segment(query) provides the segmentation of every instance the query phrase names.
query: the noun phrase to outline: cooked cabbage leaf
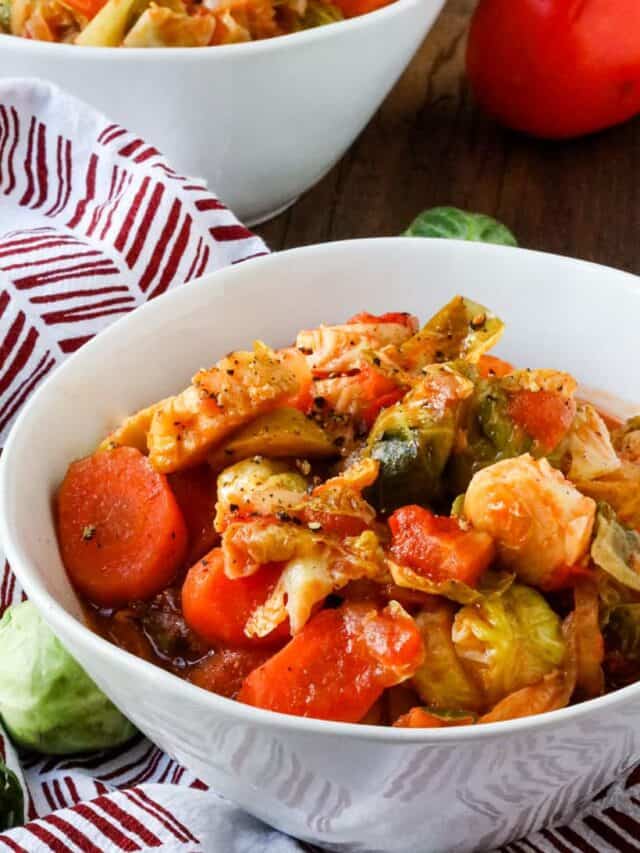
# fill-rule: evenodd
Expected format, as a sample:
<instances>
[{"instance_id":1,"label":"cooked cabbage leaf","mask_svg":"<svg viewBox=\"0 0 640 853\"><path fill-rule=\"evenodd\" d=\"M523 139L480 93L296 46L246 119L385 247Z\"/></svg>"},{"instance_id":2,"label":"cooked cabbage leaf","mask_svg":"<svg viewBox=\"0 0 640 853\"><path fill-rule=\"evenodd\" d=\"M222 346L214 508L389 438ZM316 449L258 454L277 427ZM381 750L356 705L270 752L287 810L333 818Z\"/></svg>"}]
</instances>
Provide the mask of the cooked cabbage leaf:
<instances>
[{"instance_id":1,"label":"cooked cabbage leaf","mask_svg":"<svg viewBox=\"0 0 640 853\"><path fill-rule=\"evenodd\" d=\"M456 652L467 670L483 687L488 704L493 705L509 694L539 681L562 663L566 653L566 646L559 617L535 589L514 583L503 595L486 597L461 609L454 618L452 637Z\"/></svg>"},{"instance_id":2,"label":"cooked cabbage leaf","mask_svg":"<svg viewBox=\"0 0 640 853\"><path fill-rule=\"evenodd\" d=\"M596 507L594 501L580 493L561 473L552 467L546 459L534 460L529 454L504 460L476 473L467 489L464 507L465 514L474 528L487 532L495 539L499 560L504 567L513 571L526 583L546 587L553 586L557 572L577 565L587 553L590 545Z\"/></svg>"},{"instance_id":3,"label":"cooked cabbage leaf","mask_svg":"<svg viewBox=\"0 0 640 853\"><path fill-rule=\"evenodd\" d=\"M640 592L640 533L624 526L618 519L612 507L605 503L601 503L598 508L596 523L595 534L591 548L591 557L597 566L621 584Z\"/></svg>"},{"instance_id":4,"label":"cooked cabbage leaf","mask_svg":"<svg viewBox=\"0 0 640 853\"><path fill-rule=\"evenodd\" d=\"M593 480L578 480L574 482L580 491L599 502L606 502L612 507L621 522L632 528L640 530L640 464L623 459L619 468L606 475Z\"/></svg>"},{"instance_id":5,"label":"cooked cabbage leaf","mask_svg":"<svg viewBox=\"0 0 640 853\"><path fill-rule=\"evenodd\" d=\"M568 478L574 482L589 481L616 471L622 466L613 446L608 428L594 407L588 404L579 405L566 442L566 450L569 460Z\"/></svg>"}]
</instances>

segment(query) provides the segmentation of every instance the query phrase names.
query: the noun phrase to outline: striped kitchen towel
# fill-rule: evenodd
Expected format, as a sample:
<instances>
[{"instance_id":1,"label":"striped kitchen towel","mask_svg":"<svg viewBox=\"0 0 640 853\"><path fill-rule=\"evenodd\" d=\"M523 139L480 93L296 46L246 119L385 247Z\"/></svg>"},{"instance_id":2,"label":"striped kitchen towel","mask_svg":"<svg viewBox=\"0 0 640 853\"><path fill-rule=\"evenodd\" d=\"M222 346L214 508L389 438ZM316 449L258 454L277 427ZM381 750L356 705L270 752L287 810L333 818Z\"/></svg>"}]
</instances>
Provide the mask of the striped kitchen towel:
<instances>
[{"instance_id":1,"label":"striped kitchen towel","mask_svg":"<svg viewBox=\"0 0 640 853\"><path fill-rule=\"evenodd\" d=\"M43 83L28 81L0 82L0 446L21 405L58 363L116 318L169 289L215 269L266 252L264 244L240 224L201 181L177 174L152 145L106 120L89 107ZM151 850L191 853L208 850L223 853L300 853L311 848L276 832L224 800L142 736L117 750L66 758L18 755L0 729L0 756L13 771L25 794L27 825L0 834L0 849L25 853L98 853ZM616 783L569 826L547 829L508 847L509 853L594 853L640 851L640 775L639 771ZM23 596L14 576L0 553L0 613Z\"/></svg>"}]
</instances>

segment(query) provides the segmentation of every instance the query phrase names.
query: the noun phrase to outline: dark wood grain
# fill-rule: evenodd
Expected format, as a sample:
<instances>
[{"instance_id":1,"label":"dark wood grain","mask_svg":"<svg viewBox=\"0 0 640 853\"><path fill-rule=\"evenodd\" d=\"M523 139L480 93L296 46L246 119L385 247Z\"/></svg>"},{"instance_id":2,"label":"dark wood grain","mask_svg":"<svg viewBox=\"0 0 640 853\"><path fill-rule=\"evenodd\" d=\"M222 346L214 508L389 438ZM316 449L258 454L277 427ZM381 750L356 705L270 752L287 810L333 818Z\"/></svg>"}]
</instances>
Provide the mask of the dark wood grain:
<instances>
[{"instance_id":1,"label":"dark wood grain","mask_svg":"<svg viewBox=\"0 0 640 853\"><path fill-rule=\"evenodd\" d=\"M640 273L640 119L586 139L562 143L540 142L500 129L475 107L464 78L464 57L466 34L474 0L449 0L437 23L400 81L358 140L330 174L280 217L256 229L274 250L330 240L397 234L423 209L440 204L450 204L496 216L512 228L523 246L580 257Z\"/></svg>"}]
</instances>

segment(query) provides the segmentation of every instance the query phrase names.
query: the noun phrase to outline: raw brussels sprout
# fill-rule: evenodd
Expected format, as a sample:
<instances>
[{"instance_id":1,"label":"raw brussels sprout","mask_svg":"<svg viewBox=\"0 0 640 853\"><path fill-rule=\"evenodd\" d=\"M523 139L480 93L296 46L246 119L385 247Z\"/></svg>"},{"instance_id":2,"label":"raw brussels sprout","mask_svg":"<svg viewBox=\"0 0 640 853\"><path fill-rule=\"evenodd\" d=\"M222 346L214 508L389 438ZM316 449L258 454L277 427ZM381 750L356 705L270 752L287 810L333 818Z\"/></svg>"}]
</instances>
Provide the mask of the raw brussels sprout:
<instances>
[{"instance_id":1,"label":"raw brussels sprout","mask_svg":"<svg viewBox=\"0 0 640 853\"><path fill-rule=\"evenodd\" d=\"M0 832L19 826L24 822L24 795L18 779L14 773L0 760Z\"/></svg>"},{"instance_id":2,"label":"raw brussels sprout","mask_svg":"<svg viewBox=\"0 0 640 853\"><path fill-rule=\"evenodd\" d=\"M481 688L466 671L457 655L452 639L452 631L454 610L452 606L443 602L422 610L414 619L425 644L425 661L413 676L412 682L421 699L431 708L442 709L454 709L459 712L470 711L482 711L484 707L484 698Z\"/></svg>"},{"instance_id":3,"label":"raw brussels sprout","mask_svg":"<svg viewBox=\"0 0 640 853\"><path fill-rule=\"evenodd\" d=\"M67 754L122 745L136 733L134 727L102 693L41 619L33 604L27 601L9 608L0 621L0 714L9 734L18 745L49 754Z\"/></svg>"},{"instance_id":4,"label":"raw brussels sprout","mask_svg":"<svg viewBox=\"0 0 640 853\"><path fill-rule=\"evenodd\" d=\"M601 503L598 508L596 520L595 535L591 548L591 556L596 565L622 585L640 592L640 533L625 527L618 519L612 507L605 503Z\"/></svg>"},{"instance_id":5,"label":"raw brussels sprout","mask_svg":"<svg viewBox=\"0 0 640 853\"><path fill-rule=\"evenodd\" d=\"M509 694L539 681L563 662L566 650L560 619L538 592L531 588L520 584L513 584L502 596L488 596L480 601L463 607L455 616L452 635L456 652L470 674L482 684L487 702L491 706Z\"/></svg>"},{"instance_id":6,"label":"raw brussels sprout","mask_svg":"<svg viewBox=\"0 0 640 853\"><path fill-rule=\"evenodd\" d=\"M430 365L426 370L425 382L413 390L400 402L382 411L376 420L369 436L367 453L381 465L377 480L365 495L366 499L382 512L390 512L401 506L414 503L428 505L439 499L442 492L442 475L453 447L464 401L472 391L472 384L459 373L446 366Z\"/></svg>"},{"instance_id":7,"label":"raw brussels sprout","mask_svg":"<svg viewBox=\"0 0 640 853\"><path fill-rule=\"evenodd\" d=\"M498 244L512 246L517 246L517 242L511 231L498 221L484 214L470 213L454 207L442 206L424 211L416 217L404 234L408 236L458 239Z\"/></svg>"},{"instance_id":8,"label":"raw brussels sprout","mask_svg":"<svg viewBox=\"0 0 640 853\"><path fill-rule=\"evenodd\" d=\"M450 362L459 359L476 362L481 355L496 344L504 332L504 323L484 306L462 296L456 296L431 318L422 329L402 344L400 350L402 357L414 367L422 367L428 364Z\"/></svg>"}]
</instances>

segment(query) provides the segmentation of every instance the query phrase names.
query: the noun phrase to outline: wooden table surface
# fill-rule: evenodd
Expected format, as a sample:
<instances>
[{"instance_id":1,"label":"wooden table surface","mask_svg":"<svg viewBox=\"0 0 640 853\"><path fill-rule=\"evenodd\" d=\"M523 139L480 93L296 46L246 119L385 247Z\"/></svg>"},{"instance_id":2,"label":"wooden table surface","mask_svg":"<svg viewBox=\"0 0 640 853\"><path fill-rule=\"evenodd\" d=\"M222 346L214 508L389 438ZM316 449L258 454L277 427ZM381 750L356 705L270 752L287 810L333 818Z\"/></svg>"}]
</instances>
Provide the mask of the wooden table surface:
<instances>
[{"instance_id":1,"label":"wooden table surface","mask_svg":"<svg viewBox=\"0 0 640 853\"><path fill-rule=\"evenodd\" d=\"M274 250L339 239L399 234L419 211L436 205L449 204L495 216L513 230L522 246L579 257L640 273L640 119L589 138L563 143L540 142L500 129L475 107L464 78L464 58L467 27L476 0L450 0L410 66L370 124L332 172L280 217L255 229Z\"/></svg>"}]
</instances>

